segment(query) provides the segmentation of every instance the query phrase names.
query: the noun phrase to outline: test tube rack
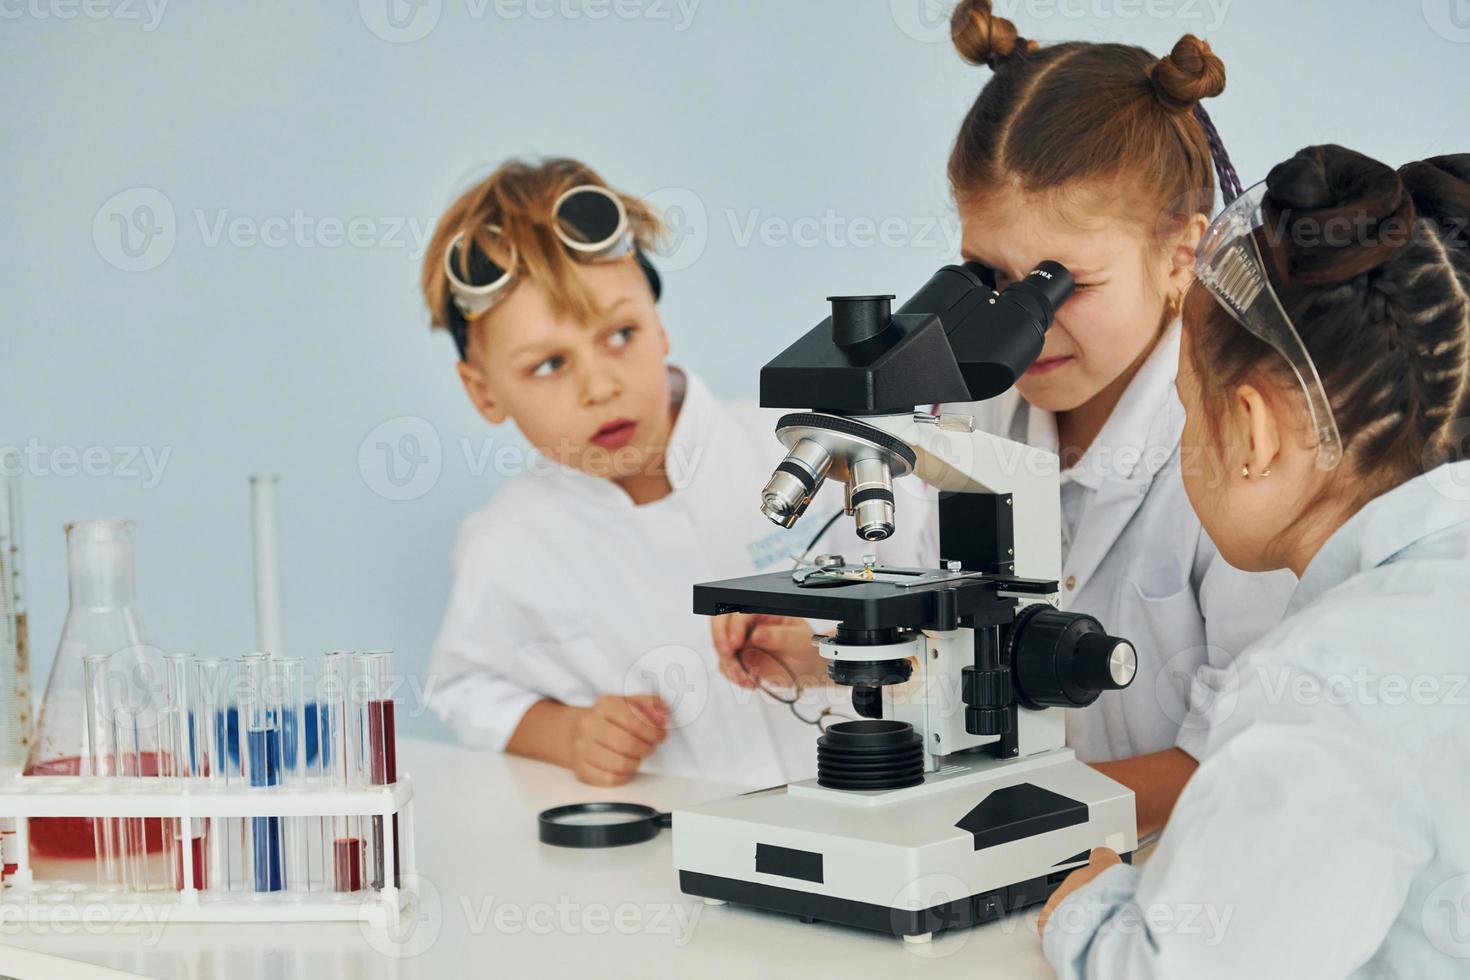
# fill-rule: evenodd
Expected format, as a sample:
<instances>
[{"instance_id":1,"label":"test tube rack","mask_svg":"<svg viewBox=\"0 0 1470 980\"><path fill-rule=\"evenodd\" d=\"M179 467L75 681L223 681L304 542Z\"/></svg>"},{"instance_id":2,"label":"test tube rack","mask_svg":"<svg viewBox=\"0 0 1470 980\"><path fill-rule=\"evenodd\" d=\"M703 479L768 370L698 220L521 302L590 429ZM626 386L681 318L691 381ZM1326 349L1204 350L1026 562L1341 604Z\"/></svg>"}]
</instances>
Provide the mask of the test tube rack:
<instances>
[{"instance_id":1,"label":"test tube rack","mask_svg":"<svg viewBox=\"0 0 1470 980\"><path fill-rule=\"evenodd\" d=\"M196 922L358 921L385 928L394 924L415 893L412 779L401 773L395 783L354 788L272 787L268 794L251 787L184 786L168 777L16 776L0 783L0 819L15 818L19 866L0 889L0 922L128 922L144 912L161 921ZM276 817L326 818L343 817L379 817L387 827L397 815L403 854L396 854L395 834L383 834L385 867L398 869L398 875L385 875L381 888L366 887L355 892L336 892L326 883L306 889L261 892L194 888L193 849L181 848L183 889L125 890L117 886L98 887L95 882L36 879L32 873L28 822L36 818L61 817L102 819L135 818L182 819Z\"/></svg>"}]
</instances>

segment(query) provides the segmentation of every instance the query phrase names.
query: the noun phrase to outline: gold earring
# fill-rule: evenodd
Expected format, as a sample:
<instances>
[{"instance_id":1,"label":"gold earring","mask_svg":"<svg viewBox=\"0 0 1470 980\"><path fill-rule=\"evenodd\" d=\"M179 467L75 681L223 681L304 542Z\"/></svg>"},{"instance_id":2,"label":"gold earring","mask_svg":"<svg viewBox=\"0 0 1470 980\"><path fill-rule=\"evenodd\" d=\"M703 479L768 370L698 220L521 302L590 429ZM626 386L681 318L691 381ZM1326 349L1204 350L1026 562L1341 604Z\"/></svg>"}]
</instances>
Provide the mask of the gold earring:
<instances>
[{"instance_id":1,"label":"gold earring","mask_svg":"<svg viewBox=\"0 0 1470 980\"><path fill-rule=\"evenodd\" d=\"M1250 472L1248 464L1242 465L1242 476L1245 480L1250 478Z\"/></svg>"},{"instance_id":2,"label":"gold earring","mask_svg":"<svg viewBox=\"0 0 1470 980\"><path fill-rule=\"evenodd\" d=\"M1269 477L1271 471L1269 466L1262 471L1260 475L1262 478Z\"/></svg>"}]
</instances>

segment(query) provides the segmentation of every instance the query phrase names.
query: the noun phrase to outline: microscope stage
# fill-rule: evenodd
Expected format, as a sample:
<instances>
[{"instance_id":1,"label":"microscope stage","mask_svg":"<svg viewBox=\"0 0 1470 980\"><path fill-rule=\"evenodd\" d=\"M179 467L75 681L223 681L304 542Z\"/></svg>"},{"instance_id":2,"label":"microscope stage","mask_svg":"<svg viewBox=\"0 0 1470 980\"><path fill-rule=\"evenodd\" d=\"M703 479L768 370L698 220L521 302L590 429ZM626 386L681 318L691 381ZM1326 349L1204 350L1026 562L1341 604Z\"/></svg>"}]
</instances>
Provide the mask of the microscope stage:
<instances>
[{"instance_id":1,"label":"microscope stage","mask_svg":"<svg viewBox=\"0 0 1470 980\"><path fill-rule=\"evenodd\" d=\"M968 573L918 569L888 570L878 567L879 580L798 585L790 572L776 572L694 585L693 612L713 616L731 612L759 613L838 621L860 629L902 628L954 630L960 617L973 617L984 624L1000 624L1011 620L1014 601L1000 596L1000 592L1044 595L1056 592L1056 582ZM946 607L952 595L953 608Z\"/></svg>"}]
</instances>

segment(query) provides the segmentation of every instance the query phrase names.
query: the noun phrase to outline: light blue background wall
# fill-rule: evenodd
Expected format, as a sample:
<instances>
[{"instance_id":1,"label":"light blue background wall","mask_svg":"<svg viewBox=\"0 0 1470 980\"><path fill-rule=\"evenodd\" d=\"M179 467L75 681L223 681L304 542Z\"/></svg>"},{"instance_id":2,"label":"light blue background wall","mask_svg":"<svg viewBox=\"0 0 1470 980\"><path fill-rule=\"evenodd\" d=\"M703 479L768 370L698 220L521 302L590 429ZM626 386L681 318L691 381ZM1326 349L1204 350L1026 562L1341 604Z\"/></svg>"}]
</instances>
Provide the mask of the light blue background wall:
<instances>
[{"instance_id":1,"label":"light blue background wall","mask_svg":"<svg viewBox=\"0 0 1470 980\"><path fill-rule=\"evenodd\" d=\"M678 359L703 373L722 396L751 396L761 362L821 316L829 292L908 292L955 253L942 165L960 117L987 75L960 62L941 23L947 4L900 0L469 0L214 3L0 0L0 85L7 111L0 135L1 444L26 446L26 550L38 689L44 681L66 606L61 523L78 515L119 514L137 518L141 615L159 645L232 655L253 645L247 474L268 469L282 474L286 646L296 652L389 645L421 673L442 611L457 520L493 493L498 477L473 463L487 443L517 445L514 433L490 433L468 407L454 379L448 338L429 336L416 287L421 240L454 191L509 154L582 156L622 189L655 196L684 233L667 260L665 312ZM1470 148L1470 4L1463 0L1214 0L1013 0L1001 4L1031 37L1129 40L1162 53L1186 30L1207 36L1228 65L1229 92L1210 106L1248 184L1273 162L1310 142L1339 141L1391 161ZM393 488L377 443L412 448L431 459L405 488ZM128 452L168 453L157 485ZM130 255L115 221L137 218ZM408 731L439 730L423 716L404 718ZM89 446L93 473L71 472Z\"/></svg>"}]
</instances>

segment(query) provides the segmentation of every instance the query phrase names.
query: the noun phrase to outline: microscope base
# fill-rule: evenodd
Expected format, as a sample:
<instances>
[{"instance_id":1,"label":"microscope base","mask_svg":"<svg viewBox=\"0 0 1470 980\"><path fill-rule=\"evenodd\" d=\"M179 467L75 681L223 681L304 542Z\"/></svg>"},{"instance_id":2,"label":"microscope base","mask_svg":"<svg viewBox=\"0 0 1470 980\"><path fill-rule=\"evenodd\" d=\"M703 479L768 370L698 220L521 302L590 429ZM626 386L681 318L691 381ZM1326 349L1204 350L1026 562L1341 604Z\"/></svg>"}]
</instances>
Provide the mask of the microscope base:
<instances>
[{"instance_id":1,"label":"microscope base","mask_svg":"<svg viewBox=\"0 0 1470 980\"><path fill-rule=\"evenodd\" d=\"M919 786L893 791L857 792L824 789L811 780L677 811L673 819L673 849L682 892L695 896L909 937L980 924L1045 900L1070 871L1086 863L1091 847L1108 846L1127 856L1137 847L1133 793L1060 750L1026 758L950 763Z\"/></svg>"}]
</instances>

